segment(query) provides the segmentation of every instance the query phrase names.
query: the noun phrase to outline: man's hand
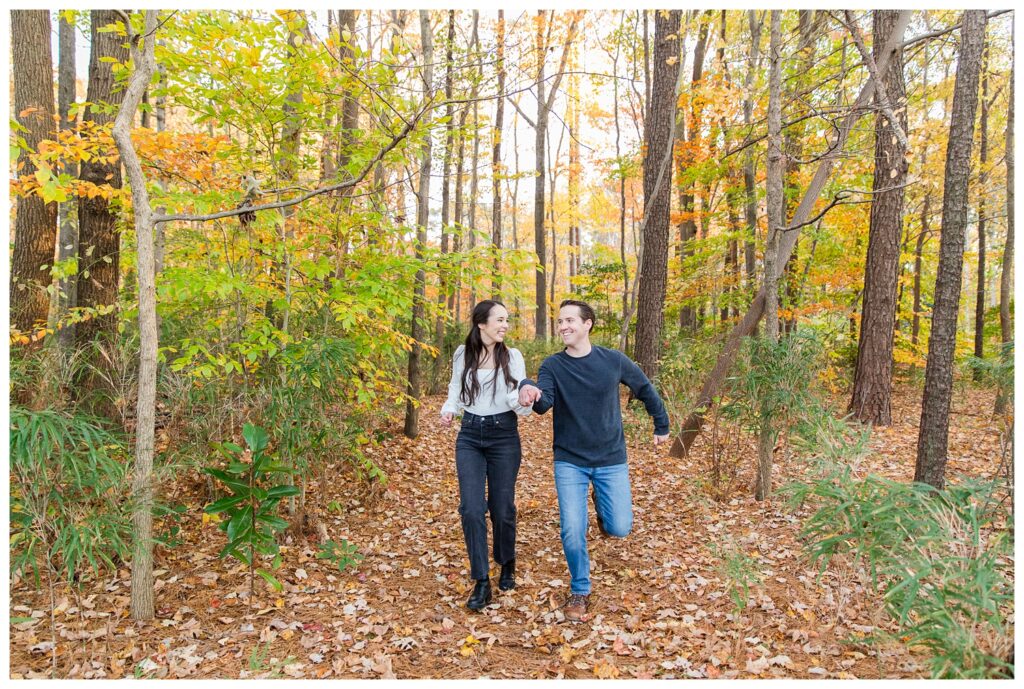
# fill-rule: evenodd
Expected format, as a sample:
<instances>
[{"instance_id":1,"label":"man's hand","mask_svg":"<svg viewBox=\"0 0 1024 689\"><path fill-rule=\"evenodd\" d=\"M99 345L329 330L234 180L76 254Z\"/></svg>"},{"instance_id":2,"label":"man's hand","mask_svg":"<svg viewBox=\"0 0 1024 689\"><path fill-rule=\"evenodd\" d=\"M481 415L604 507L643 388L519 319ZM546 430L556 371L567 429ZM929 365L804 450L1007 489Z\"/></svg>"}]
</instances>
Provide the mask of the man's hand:
<instances>
[{"instance_id":1,"label":"man's hand","mask_svg":"<svg viewBox=\"0 0 1024 689\"><path fill-rule=\"evenodd\" d=\"M524 385L519 392L519 405L525 407L530 406L541 399L542 393L540 389L532 385Z\"/></svg>"},{"instance_id":2,"label":"man's hand","mask_svg":"<svg viewBox=\"0 0 1024 689\"><path fill-rule=\"evenodd\" d=\"M443 426L447 428L451 427L454 416L454 414L450 412L446 412L441 414L440 419Z\"/></svg>"},{"instance_id":3,"label":"man's hand","mask_svg":"<svg viewBox=\"0 0 1024 689\"><path fill-rule=\"evenodd\" d=\"M660 435L654 434L654 442L655 446L659 446L663 443L666 443L670 441L670 434Z\"/></svg>"}]
</instances>

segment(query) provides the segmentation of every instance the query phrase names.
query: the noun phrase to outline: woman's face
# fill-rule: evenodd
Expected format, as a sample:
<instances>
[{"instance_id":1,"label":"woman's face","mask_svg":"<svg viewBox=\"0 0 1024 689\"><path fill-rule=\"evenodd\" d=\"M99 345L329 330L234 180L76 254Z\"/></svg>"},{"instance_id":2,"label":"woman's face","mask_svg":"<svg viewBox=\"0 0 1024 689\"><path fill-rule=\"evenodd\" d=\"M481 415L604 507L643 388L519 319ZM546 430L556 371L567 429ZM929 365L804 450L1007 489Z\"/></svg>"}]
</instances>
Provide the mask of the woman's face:
<instances>
[{"instance_id":1,"label":"woman's face","mask_svg":"<svg viewBox=\"0 0 1024 689\"><path fill-rule=\"evenodd\" d=\"M481 337L485 346L490 346L497 342L502 342L508 329L508 312L502 305L494 305L489 312L487 321L479 326Z\"/></svg>"}]
</instances>

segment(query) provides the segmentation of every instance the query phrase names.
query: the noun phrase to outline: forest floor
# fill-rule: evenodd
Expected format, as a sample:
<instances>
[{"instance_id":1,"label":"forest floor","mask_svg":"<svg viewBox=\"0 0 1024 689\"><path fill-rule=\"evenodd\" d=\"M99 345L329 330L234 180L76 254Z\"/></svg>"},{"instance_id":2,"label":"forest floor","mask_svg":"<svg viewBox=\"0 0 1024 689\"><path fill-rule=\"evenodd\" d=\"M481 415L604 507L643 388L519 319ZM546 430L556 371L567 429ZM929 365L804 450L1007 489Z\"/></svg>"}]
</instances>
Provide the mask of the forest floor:
<instances>
[{"instance_id":1,"label":"forest floor","mask_svg":"<svg viewBox=\"0 0 1024 689\"><path fill-rule=\"evenodd\" d=\"M478 614L463 607L471 588L457 508L458 492L453 460L456 432L435 423L441 398L430 398L423 408L420 439L404 439L396 421L392 437L370 452L391 480L371 495L346 467L313 483L308 500L311 520L324 526L332 539L353 542L366 559L344 571L317 557L316 526L282 547L281 593L257 579L255 600L249 601L247 570L233 561L216 559L225 536L202 514L203 481L177 481L179 494L164 497L188 505L177 548L157 550L156 620L139 625L128 620L129 574L123 567L115 577L83 583L80 593L60 586L51 594L15 577L11 584L10 677L118 678L123 676L185 678L298 677L387 678L641 678L668 677L927 678L926 656L897 642L871 645L862 638L877 629L893 630L878 598L850 566L833 565L821 576L803 554L798 537L803 513L789 511L780 499L759 503L751 497L755 447L752 437L731 438L722 474L734 480L724 500L712 499L708 432L687 459L676 460L651 445L649 421L630 411L627 432L635 510L634 533L622 540L600 538L591 515L592 600L589 621L566 623L558 608L568 595L569 577L561 549L551 455L551 415L522 419L523 462L518 485L518 586ZM957 391L951 418L949 480L995 474L1001 454L992 393L968 387ZM863 470L905 481L913 476L920 405L920 388L901 384L894 399L895 426L875 431ZM747 565L733 571L732 582L757 572L744 610L734 604L722 552ZM808 469L796 461L776 458L775 488Z\"/></svg>"}]
</instances>

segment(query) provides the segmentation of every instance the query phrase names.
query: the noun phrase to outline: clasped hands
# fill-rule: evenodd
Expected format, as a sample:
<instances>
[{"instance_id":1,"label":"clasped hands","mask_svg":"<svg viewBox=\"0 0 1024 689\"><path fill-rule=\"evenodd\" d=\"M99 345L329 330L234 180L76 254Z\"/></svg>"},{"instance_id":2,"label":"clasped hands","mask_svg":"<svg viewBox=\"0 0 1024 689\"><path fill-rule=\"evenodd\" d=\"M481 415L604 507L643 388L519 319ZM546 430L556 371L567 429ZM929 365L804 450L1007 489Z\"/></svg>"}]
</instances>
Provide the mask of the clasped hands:
<instances>
[{"instance_id":1,"label":"clasped hands","mask_svg":"<svg viewBox=\"0 0 1024 689\"><path fill-rule=\"evenodd\" d=\"M531 385L524 385L519 392L519 404L524 407L529 406L540 400L542 396L542 392L538 387ZM670 434L660 435L654 434L654 444L657 446L670 441Z\"/></svg>"}]
</instances>

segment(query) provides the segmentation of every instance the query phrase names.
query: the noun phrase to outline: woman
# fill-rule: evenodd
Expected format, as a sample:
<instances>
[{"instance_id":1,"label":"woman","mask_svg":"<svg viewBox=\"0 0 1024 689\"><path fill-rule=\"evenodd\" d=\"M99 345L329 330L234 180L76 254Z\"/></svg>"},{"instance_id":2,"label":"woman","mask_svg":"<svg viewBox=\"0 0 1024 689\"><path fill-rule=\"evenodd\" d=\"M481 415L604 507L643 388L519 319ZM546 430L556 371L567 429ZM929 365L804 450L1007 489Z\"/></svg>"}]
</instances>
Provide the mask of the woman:
<instances>
[{"instance_id":1,"label":"woman","mask_svg":"<svg viewBox=\"0 0 1024 689\"><path fill-rule=\"evenodd\" d=\"M502 304L493 300L483 300L473 308L471 329L463 344L455 351L447 401L441 409L441 422L448 427L461 410L462 422L456 445L456 463L460 494L459 510L470 563L470 573L476 584L466 606L473 610L481 610L490 603L492 596L490 581L485 514L490 512L494 540L493 553L495 561L501 566L499 589L509 590L515 587L515 540L516 530L515 485L521 461L521 451L517 415L530 415L532 406L519 406L517 385L526 376L523 356L517 349L506 347L504 340L508 327L508 312Z\"/></svg>"}]
</instances>

